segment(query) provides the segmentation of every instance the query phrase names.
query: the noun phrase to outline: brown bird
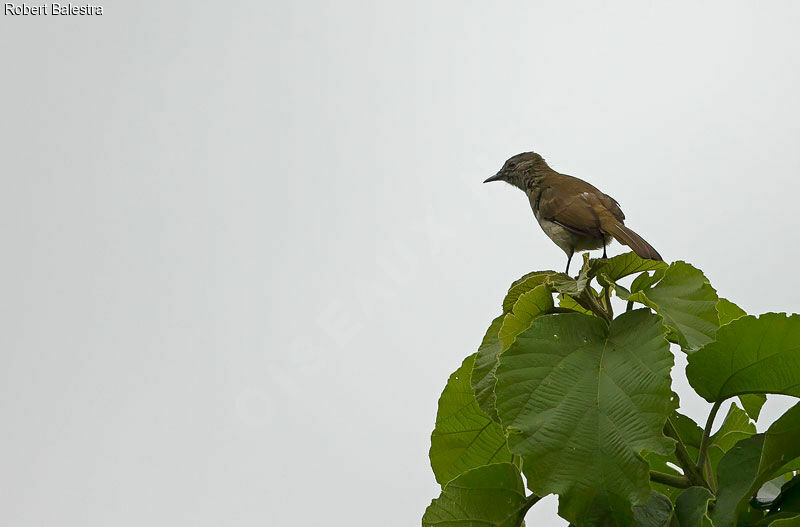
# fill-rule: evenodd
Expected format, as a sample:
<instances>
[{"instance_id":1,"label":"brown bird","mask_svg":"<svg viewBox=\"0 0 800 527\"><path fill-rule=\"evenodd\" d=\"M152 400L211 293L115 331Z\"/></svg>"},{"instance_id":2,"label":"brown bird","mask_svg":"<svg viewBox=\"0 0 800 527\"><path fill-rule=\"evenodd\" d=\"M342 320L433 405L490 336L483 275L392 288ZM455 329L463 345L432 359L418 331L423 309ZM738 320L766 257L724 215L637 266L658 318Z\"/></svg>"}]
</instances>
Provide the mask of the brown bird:
<instances>
[{"instance_id":1,"label":"brown bird","mask_svg":"<svg viewBox=\"0 0 800 527\"><path fill-rule=\"evenodd\" d=\"M662 261L661 256L651 245L636 233L623 224L625 217L616 200L581 179L559 173L549 167L541 155L533 152L526 152L514 156L507 160L499 172L483 182L504 181L524 191L528 197L535 217L545 234L566 253L568 257L566 271L568 275L570 262L574 252L603 248L603 258L606 258L606 245L610 243L612 238L629 247L641 258Z\"/></svg>"}]
</instances>

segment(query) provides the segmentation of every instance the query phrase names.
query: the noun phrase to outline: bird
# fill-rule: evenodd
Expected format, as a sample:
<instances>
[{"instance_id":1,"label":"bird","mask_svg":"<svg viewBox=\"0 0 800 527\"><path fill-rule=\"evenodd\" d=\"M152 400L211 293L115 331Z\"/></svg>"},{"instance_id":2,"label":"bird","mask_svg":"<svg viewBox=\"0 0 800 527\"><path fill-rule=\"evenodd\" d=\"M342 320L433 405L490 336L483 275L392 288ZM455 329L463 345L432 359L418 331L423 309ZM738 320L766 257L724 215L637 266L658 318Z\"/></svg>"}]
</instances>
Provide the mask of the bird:
<instances>
[{"instance_id":1,"label":"bird","mask_svg":"<svg viewBox=\"0 0 800 527\"><path fill-rule=\"evenodd\" d=\"M567 256L566 274L568 274L572 256L575 252L603 248L603 258L607 258L606 249L612 238L629 247L641 258L662 261L662 257L651 245L635 232L624 225L625 217L617 201L587 182L575 177L560 173L551 168L540 154L533 152L523 152L508 159L499 171L483 182L505 181L526 193L535 217L544 232Z\"/></svg>"}]
</instances>

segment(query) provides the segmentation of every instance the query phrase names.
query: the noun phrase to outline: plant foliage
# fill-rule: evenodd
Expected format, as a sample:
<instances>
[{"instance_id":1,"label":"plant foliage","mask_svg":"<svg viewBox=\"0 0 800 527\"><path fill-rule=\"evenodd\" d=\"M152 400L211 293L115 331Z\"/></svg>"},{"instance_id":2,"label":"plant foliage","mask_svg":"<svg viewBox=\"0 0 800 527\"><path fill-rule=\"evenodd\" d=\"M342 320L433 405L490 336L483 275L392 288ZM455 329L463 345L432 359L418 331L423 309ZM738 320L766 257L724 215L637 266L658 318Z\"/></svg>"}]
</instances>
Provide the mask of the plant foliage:
<instances>
[{"instance_id":1,"label":"plant foliage","mask_svg":"<svg viewBox=\"0 0 800 527\"><path fill-rule=\"evenodd\" d=\"M431 437L430 462L442 492L425 511L422 526L488 526L517 527L524 524L525 513L544 495L557 494L560 515L576 527L609 526L677 527L800 526L800 434L800 404L791 408L763 433L756 433L755 423L768 393L800 397L800 315L769 313L752 317L729 300L720 297L700 270L685 262L652 262L628 253L610 259L592 260L586 257L577 278L551 271L530 272L512 284L502 303L502 312L490 324L476 353L469 355L449 379L439 401L436 424ZM688 356L687 377L694 390L713 406L702 426L680 412L670 375L674 360L670 344ZM611 295L627 302L626 312L614 316ZM723 402L738 397L729 407L725 418L716 419Z\"/></svg>"}]
</instances>

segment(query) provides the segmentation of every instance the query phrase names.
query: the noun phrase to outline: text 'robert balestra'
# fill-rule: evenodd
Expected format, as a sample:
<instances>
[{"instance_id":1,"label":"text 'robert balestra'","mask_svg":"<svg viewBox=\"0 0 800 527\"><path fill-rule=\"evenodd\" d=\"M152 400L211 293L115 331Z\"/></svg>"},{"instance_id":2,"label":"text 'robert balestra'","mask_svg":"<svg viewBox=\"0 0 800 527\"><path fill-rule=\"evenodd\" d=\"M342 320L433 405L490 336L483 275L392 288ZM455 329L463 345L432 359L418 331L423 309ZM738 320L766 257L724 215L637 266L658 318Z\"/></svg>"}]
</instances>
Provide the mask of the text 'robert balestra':
<instances>
[{"instance_id":1,"label":"text 'robert balestra'","mask_svg":"<svg viewBox=\"0 0 800 527\"><path fill-rule=\"evenodd\" d=\"M88 4L78 5L70 3L62 4L57 3L34 5L23 4L4 3L3 11L4 15L20 16L31 15L35 16L50 15L103 15L103 6Z\"/></svg>"}]
</instances>

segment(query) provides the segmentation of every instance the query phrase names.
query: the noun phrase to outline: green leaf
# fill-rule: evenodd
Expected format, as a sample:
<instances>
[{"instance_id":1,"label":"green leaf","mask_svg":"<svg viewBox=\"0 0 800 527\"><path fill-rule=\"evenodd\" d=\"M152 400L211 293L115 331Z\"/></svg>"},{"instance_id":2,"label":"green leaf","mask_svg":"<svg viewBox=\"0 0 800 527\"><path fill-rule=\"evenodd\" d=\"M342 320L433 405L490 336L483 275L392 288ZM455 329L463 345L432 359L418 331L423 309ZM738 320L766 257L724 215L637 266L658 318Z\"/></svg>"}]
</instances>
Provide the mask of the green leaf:
<instances>
[{"instance_id":1,"label":"green leaf","mask_svg":"<svg viewBox=\"0 0 800 527\"><path fill-rule=\"evenodd\" d=\"M762 394L743 394L738 397L744 409L753 421L757 421L761 410L767 399L766 395Z\"/></svg>"},{"instance_id":2,"label":"green leaf","mask_svg":"<svg viewBox=\"0 0 800 527\"><path fill-rule=\"evenodd\" d=\"M650 499L642 505L638 505L633 508L633 516L636 527L669 527L672 518L673 510L672 503L669 498L655 491L651 491Z\"/></svg>"},{"instance_id":3,"label":"green leaf","mask_svg":"<svg viewBox=\"0 0 800 527\"><path fill-rule=\"evenodd\" d=\"M708 508L709 502L714 497L710 491L704 487L699 487L695 486L684 490L678 497L675 503L675 517L679 527L712 527L711 520L708 515Z\"/></svg>"},{"instance_id":4,"label":"green leaf","mask_svg":"<svg viewBox=\"0 0 800 527\"><path fill-rule=\"evenodd\" d=\"M720 325L725 325L748 314L734 303L724 298L720 298L716 306L720 319ZM766 401L766 396L763 394L744 394L739 396L740 401L744 409L753 421L757 421L762 407Z\"/></svg>"},{"instance_id":5,"label":"green leaf","mask_svg":"<svg viewBox=\"0 0 800 527\"><path fill-rule=\"evenodd\" d=\"M784 467L792 461L800 457L800 408L800 402L789 409L770 426L765 434L765 438L761 462L759 468L759 482L763 482L777 475L785 473Z\"/></svg>"},{"instance_id":6,"label":"green leaf","mask_svg":"<svg viewBox=\"0 0 800 527\"><path fill-rule=\"evenodd\" d=\"M553 271L539 271L529 273L512 283L507 294L503 301L503 314L512 311L514 305L521 295L546 282L549 276L556 273Z\"/></svg>"},{"instance_id":7,"label":"green leaf","mask_svg":"<svg viewBox=\"0 0 800 527\"><path fill-rule=\"evenodd\" d=\"M493 320L486 333L475 357L473 369L471 376L471 383L477 401L481 409L495 421L499 423L499 417L496 410L496 400L494 388L496 381L495 373L497 366L497 359L502 349L502 345L499 339L498 334L503 322L505 315L501 315Z\"/></svg>"},{"instance_id":8,"label":"green leaf","mask_svg":"<svg viewBox=\"0 0 800 527\"><path fill-rule=\"evenodd\" d=\"M716 309L719 316L720 325L724 325L729 323L734 320L747 315L747 313L734 303L724 298L720 298L716 305Z\"/></svg>"},{"instance_id":9,"label":"green leaf","mask_svg":"<svg viewBox=\"0 0 800 527\"><path fill-rule=\"evenodd\" d=\"M748 510L747 502L765 482L782 473L785 465L789 460L800 457L800 443L797 439L800 435L800 403L788 410L770 426L766 433L754 435L739 442L724 455L717 468L717 473L719 485L716 505L711 515L715 527L734 527L738 517L743 511Z\"/></svg>"},{"instance_id":10,"label":"green leaf","mask_svg":"<svg viewBox=\"0 0 800 527\"><path fill-rule=\"evenodd\" d=\"M715 342L710 343L688 357L687 378L699 395L712 403L732 396L750 393L776 393L800 396L800 315L787 316L783 314L767 313L759 317L747 316L739 318L720 328Z\"/></svg>"},{"instance_id":11,"label":"green leaf","mask_svg":"<svg viewBox=\"0 0 800 527\"><path fill-rule=\"evenodd\" d=\"M670 421L677 432L681 440L687 448L690 454L697 454L699 451L699 447L702 440L703 430L693 419L676 411L670 417Z\"/></svg>"},{"instance_id":12,"label":"green leaf","mask_svg":"<svg viewBox=\"0 0 800 527\"><path fill-rule=\"evenodd\" d=\"M553 289L559 293L575 296L580 295L589 284L591 278L582 271L580 275L575 279L564 273L556 273L549 276L546 282L551 285Z\"/></svg>"},{"instance_id":13,"label":"green leaf","mask_svg":"<svg viewBox=\"0 0 800 527\"><path fill-rule=\"evenodd\" d=\"M729 450L739 441L755 434L756 430L755 426L751 423L747 414L735 404L732 404L726 417L719 430L712 436L708 449L708 456L713 467L717 466L719 461L728 450Z\"/></svg>"},{"instance_id":14,"label":"green leaf","mask_svg":"<svg viewBox=\"0 0 800 527\"><path fill-rule=\"evenodd\" d=\"M608 326L598 318L580 314L545 315L535 320L500 357L496 388L498 413L509 435L509 445L513 453L521 455L529 487L539 496L558 492L565 519L575 521L592 507L598 497L613 503L619 497L632 504L641 504L649 498L649 467L639 454L645 450L666 455L672 450L673 442L661 434L671 409L670 371L673 361L660 318L645 309L622 314Z\"/></svg>"},{"instance_id":15,"label":"green leaf","mask_svg":"<svg viewBox=\"0 0 800 527\"><path fill-rule=\"evenodd\" d=\"M601 259L591 261L591 273L598 278L598 282L603 286L612 284L625 277L633 274L660 269L665 269L669 266L665 262L643 259L633 252L628 252L605 260Z\"/></svg>"},{"instance_id":16,"label":"green leaf","mask_svg":"<svg viewBox=\"0 0 800 527\"><path fill-rule=\"evenodd\" d=\"M634 293L652 287L664 277L667 268L661 268L654 271L652 274L648 273L643 273L638 276L632 281L630 289L632 293Z\"/></svg>"},{"instance_id":17,"label":"green leaf","mask_svg":"<svg viewBox=\"0 0 800 527\"><path fill-rule=\"evenodd\" d=\"M719 484L716 504L710 516L715 527L734 527L742 507L758 486L757 480L759 467L764 439L764 434L757 434L741 441L728 451L720 461L717 470L717 476Z\"/></svg>"},{"instance_id":18,"label":"green leaf","mask_svg":"<svg viewBox=\"0 0 800 527\"><path fill-rule=\"evenodd\" d=\"M557 296L559 303L559 307L569 309L583 314L592 315L592 312L582 306L573 298L565 294L562 293Z\"/></svg>"},{"instance_id":19,"label":"green leaf","mask_svg":"<svg viewBox=\"0 0 800 527\"><path fill-rule=\"evenodd\" d=\"M529 327L532 321L539 316L552 311L554 304L551 289L546 285L542 284L520 295L517 301L513 306L512 311L505 316L501 327L498 334L503 350L507 349L513 342L517 335Z\"/></svg>"},{"instance_id":20,"label":"green leaf","mask_svg":"<svg viewBox=\"0 0 800 527\"><path fill-rule=\"evenodd\" d=\"M671 264L666 270L663 278L655 285L631 294L626 300L639 302L653 309L663 317L665 326L670 330L668 338L677 343L686 351L690 351L712 341L719 325L719 318L716 308L718 298L716 292L701 271L684 262L679 261Z\"/></svg>"},{"instance_id":21,"label":"green leaf","mask_svg":"<svg viewBox=\"0 0 800 527\"><path fill-rule=\"evenodd\" d=\"M531 502L526 500L522 479L515 465L504 463L484 466L468 471L447 484L439 498L433 500L422 518L422 527L478 527L482 526L501 527L518 527Z\"/></svg>"},{"instance_id":22,"label":"green leaf","mask_svg":"<svg viewBox=\"0 0 800 527\"><path fill-rule=\"evenodd\" d=\"M443 485L465 471L487 464L511 461L511 455L506 445L506 439L500 426L495 422L479 407L470 383L470 374L472 370L475 354L464 360L460 368L451 375L440 399L435 428L431 436L430 460L437 482Z\"/></svg>"}]
</instances>

